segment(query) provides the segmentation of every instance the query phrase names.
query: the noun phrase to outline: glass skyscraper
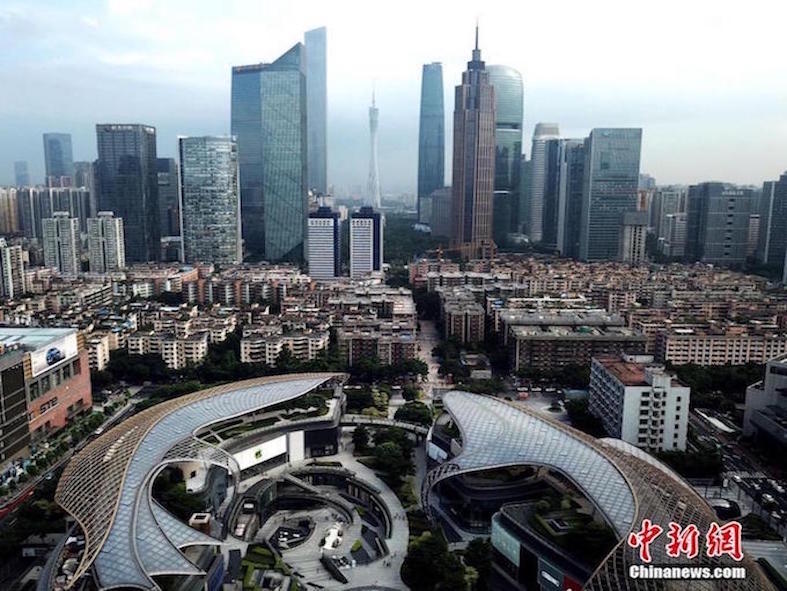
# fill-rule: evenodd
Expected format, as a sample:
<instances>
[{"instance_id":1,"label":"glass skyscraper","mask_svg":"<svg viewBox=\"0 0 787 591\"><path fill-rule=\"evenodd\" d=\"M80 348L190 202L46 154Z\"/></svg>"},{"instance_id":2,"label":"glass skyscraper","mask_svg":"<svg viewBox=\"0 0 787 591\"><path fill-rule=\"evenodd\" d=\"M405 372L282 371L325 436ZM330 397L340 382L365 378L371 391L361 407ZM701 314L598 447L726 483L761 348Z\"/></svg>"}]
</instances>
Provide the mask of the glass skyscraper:
<instances>
[{"instance_id":1,"label":"glass skyscraper","mask_svg":"<svg viewBox=\"0 0 787 591\"><path fill-rule=\"evenodd\" d=\"M304 242L308 211L307 176L307 131L306 78L304 70L304 46L298 43L272 63L234 67L232 73L231 134L237 138L240 173L243 234L247 250L270 261L302 261L304 253Z\"/></svg>"},{"instance_id":2,"label":"glass skyscraper","mask_svg":"<svg viewBox=\"0 0 787 591\"><path fill-rule=\"evenodd\" d=\"M179 137L180 185L182 209L183 243L184 258L186 263L209 262L224 264L235 264L241 262L242 256L237 144L232 137Z\"/></svg>"},{"instance_id":3,"label":"glass skyscraper","mask_svg":"<svg viewBox=\"0 0 787 591\"><path fill-rule=\"evenodd\" d=\"M580 258L586 261L617 260L619 252L624 213L637 210L637 193L638 189L642 130L637 128L595 128L585 142L585 157L582 210L580 234Z\"/></svg>"},{"instance_id":4,"label":"glass skyscraper","mask_svg":"<svg viewBox=\"0 0 787 591\"><path fill-rule=\"evenodd\" d=\"M14 164L14 171L15 185L18 187L25 187L30 186L30 177L29 172L28 165L27 161L15 161Z\"/></svg>"},{"instance_id":5,"label":"glass skyscraper","mask_svg":"<svg viewBox=\"0 0 787 591\"><path fill-rule=\"evenodd\" d=\"M493 233L495 241L499 245L507 242L507 235L518 230L518 204L522 146L523 100L523 87L521 74L513 68L502 65L491 65L486 68L489 73L489 81L495 90L495 165Z\"/></svg>"},{"instance_id":6,"label":"glass skyscraper","mask_svg":"<svg viewBox=\"0 0 787 591\"><path fill-rule=\"evenodd\" d=\"M308 138L308 188L324 194L327 192L327 122L326 27L321 27L306 32L304 37L306 57L307 130Z\"/></svg>"},{"instance_id":7,"label":"glass skyscraper","mask_svg":"<svg viewBox=\"0 0 787 591\"><path fill-rule=\"evenodd\" d=\"M159 195L159 216L161 236L180 236L180 210L178 184L178 167L175 158L157 158L157 180Z\"/></svg>"},{"instance_id":8,"label":"glass skyscraper","mask_svg":"<svg viewBox=\"0 0 787 591\"><path fill-rule=\"evenodd\" d=\"M59 187L59 180L63 177L69 177L73 178L74 172L71 135L64 133L43 133L45 165L45 172L47 179L47 184L50 184L50 179L54 179Z\"/></svg>"},{"instance_id":9,"label":"glass skyscraper","mask_svg":"<svg viewBox=\"0 0 787 591\"><path fill-rule=\"evenodd\" d=\"M531 156L529 206L529 211L527 223L528 233L531 242L538 243L542 241L543 231L544 200L545 196L548 163L547 162L546 145L548 141L559 138L559 126L555 123L536 123L532 139Z\"/></svg>"},{"instance_id":10,"label":"glass skyscraper","mask_svg":"<svg viewBox=\"0 0 787 591\"><path fill-rule=\"evenodd\" d=\"M96 170L96 180L98 191L98 211L111 211L118 217L123 219L125 235L125 252L127 262L144 262L158 260L160 253L160 235L156 145L156 129L151 126L136 124L98 124L96 128L98 155Z\"/></svg>"},{"instance_id":11,"label":"glass skyscraper","mask_svg":"<svg viewBox=\"0 0 787 591\"><path fill-rule=\"evenodd\" d=\"M442 64L438 62L423 65L420 110L419 134L418 171L418 185L417 200L419 220L421 219L421 199L429 196L434 191L444 187L445 140L445 132Z\"/></svg>"}]
</instances>

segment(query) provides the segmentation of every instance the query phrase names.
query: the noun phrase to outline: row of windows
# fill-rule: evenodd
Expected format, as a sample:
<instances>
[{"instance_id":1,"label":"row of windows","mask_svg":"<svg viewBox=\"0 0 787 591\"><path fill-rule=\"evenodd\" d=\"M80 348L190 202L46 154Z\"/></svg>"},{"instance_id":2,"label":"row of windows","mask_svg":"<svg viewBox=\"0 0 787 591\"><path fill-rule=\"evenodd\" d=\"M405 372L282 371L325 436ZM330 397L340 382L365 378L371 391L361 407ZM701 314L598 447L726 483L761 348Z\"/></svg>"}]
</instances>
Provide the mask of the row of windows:
<instances>
[{"instance_id":1,"label":"row of windows","mask_svg":"<svg viewBox=\"0 0 787 591\"><path fill-rule=\"evenodd\" d=\"M30 383L30 400L32 401L44 395L52 389L57 387L64 382L81 373L81 368L80 361L78 358L73 361L65 364L34 382Z\"/></svg>"}]
</instances>

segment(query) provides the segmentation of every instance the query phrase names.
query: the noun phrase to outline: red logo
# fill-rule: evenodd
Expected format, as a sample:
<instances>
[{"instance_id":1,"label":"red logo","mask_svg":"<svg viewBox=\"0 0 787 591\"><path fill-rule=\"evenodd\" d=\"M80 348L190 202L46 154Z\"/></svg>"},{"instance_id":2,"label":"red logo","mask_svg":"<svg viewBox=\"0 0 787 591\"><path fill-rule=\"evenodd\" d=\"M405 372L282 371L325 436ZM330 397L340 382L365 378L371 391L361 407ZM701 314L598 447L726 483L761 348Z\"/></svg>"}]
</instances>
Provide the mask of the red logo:
<instances>
[{"instance_id":1,"label":"red logo","mask_svg":"<svg viewBox=\"0 0 787 591\"><path fill-rule=\"evenodd\" d=\"M706 535L706 555L709 557L719 557L726 554L739 562L743 557L741 539L741 524L737 522L730 522L723 525L713 522L710 527Z\"/></svg>"},{"instance_id":2,"label":"red logo","mask_svg":"<svg viewBox=\"0 0 787 591\"><path fill-rule=\"evenodd\" d=\"M688 558L694 558L698 555L699 549L699 531L696 525L691 524L684 528L674 522L670 522L668 534L669 542L666 546L666 552L668 556L675 558L685 555Z\"/></svg>"},{"instance_id":3,"label":"red logo","mask_svg":"<svg viewBox=\"0 0 787 591\"><path fill-rule=\"evenodd\" d=\"M635 549L639 548L639 552L640 558L643 562L647 563L651 562L650 545L653 541L661 535L663 528L658 525L654 524L648 519L643 519L642 524L641 531L630 533L628 539L628 545Z\"/></svg>"}]
</instances>

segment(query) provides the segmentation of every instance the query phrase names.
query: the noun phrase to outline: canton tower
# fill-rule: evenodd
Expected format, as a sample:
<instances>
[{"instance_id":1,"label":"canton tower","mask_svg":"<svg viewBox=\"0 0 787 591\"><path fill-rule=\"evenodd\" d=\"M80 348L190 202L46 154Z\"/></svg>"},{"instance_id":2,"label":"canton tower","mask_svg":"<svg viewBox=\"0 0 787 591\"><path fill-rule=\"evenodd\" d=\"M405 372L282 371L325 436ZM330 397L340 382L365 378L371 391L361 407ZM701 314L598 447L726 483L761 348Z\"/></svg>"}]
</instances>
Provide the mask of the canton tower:
<instances>
[{"instance_id":1,"label":"canton tower","mask_svg":"<svg viewBox=\"0 0 787 591\"><path fill-rule=\"evenodd\" d=\"M372 206L376 208L381 208L381 196L379 176L377 137L379 109L375 106L375 95L373 90L372 97L372 104L369 109L370 147L370 161L368 181L368 195Z\"/></svg>"}]
</instances>

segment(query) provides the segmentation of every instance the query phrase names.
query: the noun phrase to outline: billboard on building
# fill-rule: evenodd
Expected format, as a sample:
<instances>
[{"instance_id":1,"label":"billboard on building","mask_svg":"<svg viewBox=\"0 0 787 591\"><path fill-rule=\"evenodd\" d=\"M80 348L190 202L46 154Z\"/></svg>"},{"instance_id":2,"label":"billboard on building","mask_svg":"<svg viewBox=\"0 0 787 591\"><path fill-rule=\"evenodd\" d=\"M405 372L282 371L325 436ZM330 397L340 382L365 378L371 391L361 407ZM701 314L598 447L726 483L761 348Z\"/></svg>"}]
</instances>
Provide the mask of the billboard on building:
<instances>
[{"instance_id":1,"label":"billboard on building","mask_svg":"<svg viewBox=\"0 0 787 591\"><path fill-rule=\"evenodd\" d=\"M49 343L30 353L32 376L35 377L57 366L78 356L78 348L76 331Z\"/></svg>"}]
</instances>

